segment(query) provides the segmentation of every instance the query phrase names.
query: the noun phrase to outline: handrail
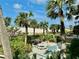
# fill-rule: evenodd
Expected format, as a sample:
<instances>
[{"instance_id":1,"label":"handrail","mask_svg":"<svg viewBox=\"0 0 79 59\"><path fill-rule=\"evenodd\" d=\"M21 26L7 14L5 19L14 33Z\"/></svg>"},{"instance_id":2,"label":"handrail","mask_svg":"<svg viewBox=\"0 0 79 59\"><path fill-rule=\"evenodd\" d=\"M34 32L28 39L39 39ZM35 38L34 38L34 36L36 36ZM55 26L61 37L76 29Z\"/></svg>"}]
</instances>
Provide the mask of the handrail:
<instances>
[{"instance_id":1,"label":"handrail","mask_svg":"<svg viewBox=\"0 0 79 59\"><path fill-rule=\"evenodd\" d=\"M0 55L0 58L4 58L5 56L4 55Z\"/></svg>"}]
</instances>

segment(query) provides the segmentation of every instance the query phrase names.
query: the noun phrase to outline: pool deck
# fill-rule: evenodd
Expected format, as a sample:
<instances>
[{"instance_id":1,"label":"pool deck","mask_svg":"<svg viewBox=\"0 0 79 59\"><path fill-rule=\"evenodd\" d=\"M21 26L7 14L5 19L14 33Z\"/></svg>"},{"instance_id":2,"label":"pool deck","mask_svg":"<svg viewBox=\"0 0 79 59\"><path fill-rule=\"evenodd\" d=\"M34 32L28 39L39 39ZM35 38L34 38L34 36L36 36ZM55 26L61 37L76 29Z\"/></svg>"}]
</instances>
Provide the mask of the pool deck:
<instances>
[{"instance_id":1,"label":"pool deck","mask_svg":"<svg viewBox=\"0 0 79 59\"><path fill-rule=\"evenodd\" d=\"M35 53L36 53L37 57L37 59L43 58L41 59L46 59L47 54L44 53L48 50L48 48L44 49L40 49L39 50L38 45L33 45L32 52L30 54L31 58L32 56L31 55ZM56 43L52 43L43 42L44 44L43 45L47 46L45 45L49 46L53 46L58 44ZM39 46L41 44L40 42Z\"/></svg>"}]
</instances>

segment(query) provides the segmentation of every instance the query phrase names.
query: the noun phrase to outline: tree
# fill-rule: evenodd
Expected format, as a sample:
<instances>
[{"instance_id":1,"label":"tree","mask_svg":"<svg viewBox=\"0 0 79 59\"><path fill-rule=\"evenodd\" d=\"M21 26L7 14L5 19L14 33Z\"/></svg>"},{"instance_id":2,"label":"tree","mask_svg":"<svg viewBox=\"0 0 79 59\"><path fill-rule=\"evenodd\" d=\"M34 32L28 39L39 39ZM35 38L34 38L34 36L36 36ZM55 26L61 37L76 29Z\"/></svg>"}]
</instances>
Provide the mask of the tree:
<instances>
[{"instance_id":1,"label":"tree","mask_svg":"<svg viewBox=\"0 0 79 59\"><path fill-rule=\"evenodd\" d=\"M70 30L72 30L73 26L71 25L69 25Z\"/></svg>"},{"instance_id":2,"label":"tree","mask_svg":"<svg viewBox=\"0 0 79 59\"><path fill-rule=\"evenodd\" d=\"M8 27L11 23L11 18L9 17L5 17L4 19L6 27L7 25Z\"/></svg>"},{"instance_id":3,"label":"tree","mask_svg":"<svg viewBox=\"0 0 79 59\"><path fill-rule=\"evenodd\" d=\"M79 35L79 25L75 25L77 26L74 26L73 31L74 34Z\"/></svg>"},{"instance_id":4,"label":"tree","mask_svg":"<svg viewBox=\"0 0 79 59\"><path fill-rule=\"evenodd\" d=\"M76 8L75 7L75 11L74 15L76 16L75 19L79 19L79 5L75 6Z\"/></svg>"},{"instance_id":5,"label":"tree","mask_svg":"<svg viewBox=\"0 0 79 59\"><path fill-rule=\"evenodd\" d=\"M33 35L35 35L35 29L38 25L36 20L34 18L32 21L31 19L30 26L33 27Z\"/></svg>"},{"instance_id":6,"label":"tree","mask_svg":"<svg viewBox=\"0 0 79 59\"><path fill-rule=\"evenodd\" d=\"M75 25L77 24L76 20L75 23L74 21Z\"/></svg>"},{"instance_id":7,"label":"tree","mask_svg":"<svg viewBox=\"0 0 79 59\"><path fill-rule=\"evenodd\" d=\"M45 29L47 32L48 28L48 22L46 21L41 22L39 24L40 28L43 28L43 35L45 35Z\"/></svg>"},{"instance_id":8,"label":"tree","mask_svg":"<svg viewBox=\"0 0 79 59\"><path fill-rule=\"evenodd\" d=\"M51 31L52 29L55 34L56 31L57 33L60 28L60 25L56 24L51 24L50 27Z\"/></svg>"},{"instance_id":9,"label":"tree","mask_svg":"<svg viewBox=\"0 0 79 59\"><path fill-rule=\"evenodd\" d=\"M51 29L54 34L56 29L55 25L56 24L52 24L50 27L50 29Z\"/></svg>"},{"instance_id":10,"label":"tree","mask_svg":"<svg viewBox=\"0 0 79 59\"><path fill-rule=\"evenodd\" d=\"M78 23L79 25L79 20Z\"/></svg>"},{"instance_id":11,"label":"tree","mask_svg":"<svg viewBox=\"0 0 79 59\"><path fill-rule=\"evenodd\" d=\"M48 18L49 16L52 20L52 18L55 19L58 17L60 17L61 29L61 35L66 33L65 32L64 20L65 14L67 18L70 19L72 18L72 13L74 13L73 9L72 11L73 8L71 6L73 2L73 0L49 0L48 2L47 11ZM65 9L66 10L63 9L64 7ZM66 12L67 13L64 12L65 10Z\"/></svg>"},{"instance_id":12,"label":"tree","mask_svg":"<svg viewBox=\"0 0 79 59\"><path fill-rule=\"evenodd\" d=\"M57 33L60 28L60 25L56 25Z\"/></svg>"},{"instance_id":13,"label":"tree","mask_svg":"<svg viewBox=\"0 0 79 59\"><path fill-rule=\"evenodd\" d=\"M77 59L78 56L79 58L79 39L73 39L71 42L71 44L69 50L70 51L71 59Z\"/></svg>"},{"instance_id":14,"label":"tree","mask_svg":"<svg viewBox=\"0 0 79 59\"><path fill-rule=\"evenodd\" d=\"M19 13L19 14L16 19L15 22L16 24L20 26L25 27L26 31L25 36L25 46L27 42L28 29L29 24L30 25L29 17L33 15L32 14L30 11L30 13L26 13L23 12Z\"/></svg>"}]
</instances>

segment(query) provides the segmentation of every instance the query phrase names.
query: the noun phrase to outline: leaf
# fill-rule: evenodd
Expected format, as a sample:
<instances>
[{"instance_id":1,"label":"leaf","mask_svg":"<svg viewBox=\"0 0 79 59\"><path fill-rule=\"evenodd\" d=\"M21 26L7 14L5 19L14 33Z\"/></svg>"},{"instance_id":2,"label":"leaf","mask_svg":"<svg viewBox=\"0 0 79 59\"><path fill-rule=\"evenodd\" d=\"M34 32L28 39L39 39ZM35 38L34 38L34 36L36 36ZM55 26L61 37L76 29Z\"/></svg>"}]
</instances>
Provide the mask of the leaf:
<instances>
[{"instance_id":1,"label":"leaf","mask_svg":"<svg viewBox=\"0 0 79 59\"><path fill-rule=\"evenodd\" d=\"M76 20L79 19L79 15L75 17Z\"/></svg>"}]
</instances>

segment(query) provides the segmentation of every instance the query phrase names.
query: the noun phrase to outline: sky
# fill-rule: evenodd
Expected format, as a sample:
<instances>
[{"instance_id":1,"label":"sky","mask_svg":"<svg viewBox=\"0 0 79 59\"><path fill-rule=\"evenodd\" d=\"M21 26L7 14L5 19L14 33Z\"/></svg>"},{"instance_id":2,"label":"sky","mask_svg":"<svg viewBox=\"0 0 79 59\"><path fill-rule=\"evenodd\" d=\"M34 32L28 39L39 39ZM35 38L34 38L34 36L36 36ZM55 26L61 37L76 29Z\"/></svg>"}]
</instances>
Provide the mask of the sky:
<instances>
[{"instance_id":1,"label":"sky","mask_svg":"<svg viewBox=\"0 0 79 59\"><path fill-rule=\"evenodd\" d=\"M41 21L47 20L49 22L49 26L51 24L60 24L60 20L58 20L60 18L55 19L57 20L51 20L52 19L48 18L46 12L47 14L46 10L47 2L49 0L0 0L0 5L2 6L3 16L6 17L7 16L12 18L12 22L11 25L14 25L13 21L14 21L16 17L19 13L20 12L27 12L32 11L34 15L33 18L37 20L38 22ZM72 21L67 21L65 17L65 27L69 27L67 26L74 24L74 22ZM79 0L77 0L77 3L79 3Z\"/></svg>"}]
</instances>

